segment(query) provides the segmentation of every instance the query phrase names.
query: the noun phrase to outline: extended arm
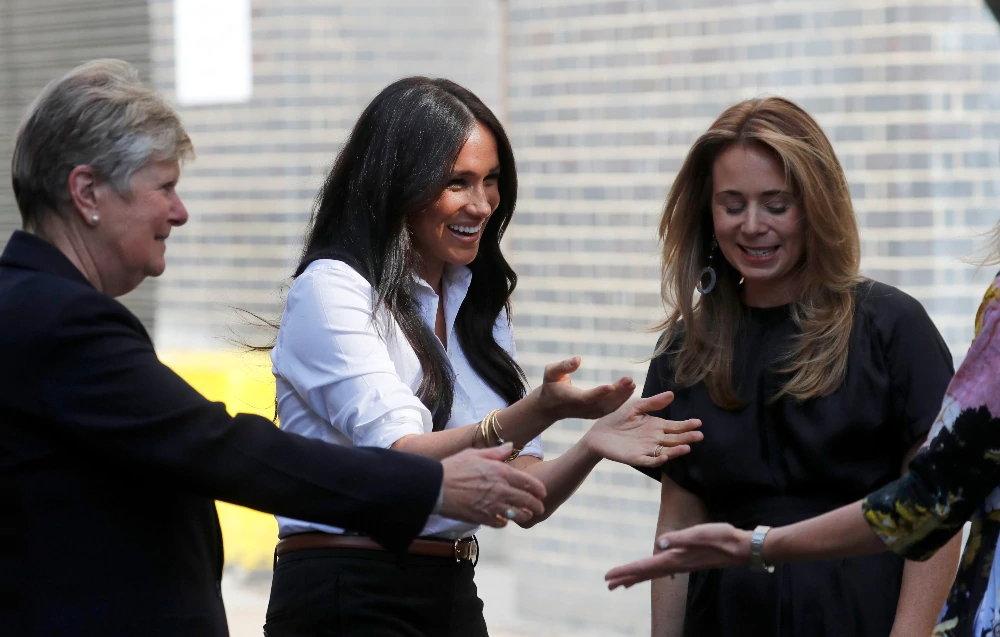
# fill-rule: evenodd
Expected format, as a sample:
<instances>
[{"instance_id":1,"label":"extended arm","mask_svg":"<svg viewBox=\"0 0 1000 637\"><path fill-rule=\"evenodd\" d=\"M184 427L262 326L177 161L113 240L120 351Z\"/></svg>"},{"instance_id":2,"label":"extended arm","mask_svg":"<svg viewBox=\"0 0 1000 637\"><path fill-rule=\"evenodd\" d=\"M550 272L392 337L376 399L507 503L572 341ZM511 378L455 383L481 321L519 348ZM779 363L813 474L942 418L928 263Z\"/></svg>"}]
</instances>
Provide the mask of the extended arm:
<instances>
[{"instance_id":1,"label":"extended arm","mask_svg":"<svg viewBox=\"0 0 1000 637\"><path fill-rule=\"evenodd\" d=\"M532 518L522 526L532 526L546 519L572 495L601 459L606 458L620 462L648 468L657 468L670 459L684 455L690 451L690 444L702 439L703 435L694 429L701 424L695 420L673 422L646 415L650 412L663 410L673 399L673 393L665 392L651 397L629 402L614 412L598 420L577 443L556 459L542 462L538 458L528 457L515 459L514 464L540 480L546 486L545 515Z\"/></svg>"},{"instance_id":2,"label":"extended arm","mask_svg":"<svg viewBox=\"0 0 1000 637\"><path fill-rule=\"evenodd\" d=\"M873 553L889 549L909 559L927 560L956 536L964 524L1000 484L1000 457L993 451L1000 447L1000 334L1000 291L995 284L988 292L977 320L977 337L950 384L927 446L910 461L909 473L858 502L793 525L774 529L768 534L763 549L765 560L772 563L836 558ZM628 586L654 577L748 563L750 533L724 524L709 524L659 537L660 552L651 558L613 569L606 576L610 587Z\"/></svg>"}]
</instances>

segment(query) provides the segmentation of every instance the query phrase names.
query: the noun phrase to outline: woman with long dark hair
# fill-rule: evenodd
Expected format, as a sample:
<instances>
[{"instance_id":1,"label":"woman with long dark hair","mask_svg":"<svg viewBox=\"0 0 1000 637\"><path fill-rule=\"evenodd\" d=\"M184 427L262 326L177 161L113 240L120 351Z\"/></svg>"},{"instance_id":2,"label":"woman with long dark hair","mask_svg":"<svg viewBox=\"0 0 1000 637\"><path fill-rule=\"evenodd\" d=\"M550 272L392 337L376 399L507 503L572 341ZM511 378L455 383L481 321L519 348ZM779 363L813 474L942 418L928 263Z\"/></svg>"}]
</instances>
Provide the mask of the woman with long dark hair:
<instances>
[{"instance_id":1,"label":"woman with long dark hair","mask_svg":"<svg viewBox=\"0 0 1000 637\"><path fill-rule=\"evenodd\" d=\"M547 366L541 386L529 393L515 354L509 312L516 276L499 249L515 207L517 183L513 153L501 123L474 94L450 81L417 77L399 80L382 91L363 112L340 153L320 194L272 355L277 384L278 412L283 429L343 445L377 446L441 459L467 448L514 443L508 462L540 479L547 489L544 517L511 506L497 511L495 527L513 520L526 527L539 522L567 499L602 457L650 468L689 451L688 444L701 439L697 421L671 422L644 415L669 404L669 393L626 404L635 387L630 378L582 392L568 378L581 362L576 358ZM279 518L280 534L266 628L269 636L322 633L378 635L487 635L473 576L476 526L434 515L404 557L389 555L370 539L341 529ZM600 418L579 442L556 459L542 463L539 434L556 420L568 418Z\"/></svg>"}]
</instances>

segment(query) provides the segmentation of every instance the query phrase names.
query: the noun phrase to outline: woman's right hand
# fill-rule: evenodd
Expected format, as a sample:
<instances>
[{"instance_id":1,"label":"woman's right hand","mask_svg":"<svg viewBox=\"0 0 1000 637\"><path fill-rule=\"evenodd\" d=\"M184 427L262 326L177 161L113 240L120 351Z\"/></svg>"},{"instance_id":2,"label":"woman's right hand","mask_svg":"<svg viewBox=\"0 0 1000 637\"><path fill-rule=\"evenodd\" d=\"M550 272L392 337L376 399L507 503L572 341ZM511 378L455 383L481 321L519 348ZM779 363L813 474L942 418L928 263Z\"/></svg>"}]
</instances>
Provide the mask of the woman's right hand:
<instances>
[{"instance_id":1,"label":"woman's right hand","mask_svg":"<svg viewBox=\"0 0 1000 637\"><path fill-rule=\"evenodd\" d=\"M700 441L704 436L697 428L701 426L701 421L696 419L681 421L664 420L647 414L666 408L673 401L674 393L665 392L647 398L631 401L618 408L615 412L601 418L584 434L583 440L591 452L604 458L633 466L650 468L659 466L671 459L684 455L690 451L690 444Z\"/></svg>"},{"instance_id":2,"label":"woman's right hand","mask_svg":"<svg viewBox=\"0 0 1000 637\"><path fill-rule=\"evenodd\" d=\"M749 564L751 531L739 530L729 524L711 523L696 526L662 535L657 540L656 553L652 556L613 569L604 576L610 590L621 586L629 587L640 582L677 574Z\"/></svg>"},{"instance_id":3,"label":"woman's right hand","mask_svg":"<svg viewBox=\"0 0 1000 637\"><path fill-rule=\"evenodd\" d=\"M573 386L570 375L579 369L582 359L577 356L559 362L546 365L544 372L542 385L532 392L536 397L540 408L552 422L567 418L597 419L613 412L623 405L634 392L636 387L632 378L622 377L612 384L606 384L587 390Z\"/></svg>"}]
</instances>

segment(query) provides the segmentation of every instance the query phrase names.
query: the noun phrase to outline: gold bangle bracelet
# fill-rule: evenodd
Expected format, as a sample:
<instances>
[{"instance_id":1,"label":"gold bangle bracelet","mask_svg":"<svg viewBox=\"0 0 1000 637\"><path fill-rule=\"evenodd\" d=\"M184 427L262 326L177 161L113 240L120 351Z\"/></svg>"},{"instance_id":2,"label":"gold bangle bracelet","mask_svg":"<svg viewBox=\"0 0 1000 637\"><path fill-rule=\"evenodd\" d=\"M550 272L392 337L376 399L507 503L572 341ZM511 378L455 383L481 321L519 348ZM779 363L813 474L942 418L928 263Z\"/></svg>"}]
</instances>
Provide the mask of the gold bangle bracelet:
<instances>
[{"instance_id":1,"label":"gold bangle bracelet","mask_svg":"<svg viewBox=\"0 0 1000 637\"><path fill-rule=\"evenodd\" d=\"M482 420L479 425L479 429L481 432L486 446L498 446L503 444L503 440L496 431L496 414L501 410L495 409L487 414ZM493 438L495 438L500 442L494 442Z\"/></svg>"}]
</instances>

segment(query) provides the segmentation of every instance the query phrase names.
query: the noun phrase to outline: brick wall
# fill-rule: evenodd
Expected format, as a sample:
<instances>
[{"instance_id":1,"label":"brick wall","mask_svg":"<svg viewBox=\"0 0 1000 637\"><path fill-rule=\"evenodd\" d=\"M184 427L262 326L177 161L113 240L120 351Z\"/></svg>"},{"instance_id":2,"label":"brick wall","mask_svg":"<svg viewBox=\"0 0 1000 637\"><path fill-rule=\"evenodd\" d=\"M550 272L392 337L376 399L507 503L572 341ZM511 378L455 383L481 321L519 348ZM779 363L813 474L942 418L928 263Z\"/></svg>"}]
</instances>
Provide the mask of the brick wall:
<instances>
[{"instance_id":1,"label":"brick wall","mask_svg":"<svg viewBox=\"0 0 1000 637\"><path fill-rule=\"evenodd\" d=\"M1000 81L1000 32L994 19L980 2L796 1L596 1L510 0L510 124L522 182L511 244L520 280L515 306L519 354L531 377L538 378L544 362L572 354L583 355L586 381L602 382L631 373L641 385L656 336L639 329L662 315L659 301L655 230L666 192L691 143L728 106L747 97L776 94L794 99L820 120L847 170L861 229L864 273L908 291L923 302L959 359L971 338L973 314L992 270L979 272L957 259L973 251L975 234L997 223ZM523 610L648 634L648 586L609 596L602 586L602 574L612 565L649 553L658 503L658 485L630 470L604 463L553 519L517 537L513 552L522 563L518 603ZM580 436L580 423L564 423L547 434L547 452L557 453Z\"/></svg>"},{"instance_id":2,"label":"brick wall","mask_svg":"<svg viewBox=\"0 0 1000 637\"><path fill-rule=\"evenodd\" d=\"M190 107L179 109L200 157L184 171L179 190L192 215L187 227L170 238L168 251L170 266L160 282L157 333L159 346L172 349L225 348L230 337L264 343L273 335L268 331L253 332L234 307L274 318L281 312L284 292L300 252L302 235L321 180L363 107L388 83L403 76L418 74L447 76L467 86L494 108L501 108L500 24L497 4L490 2L383 0L254 0L252 6L253 97L247 104ZM170 97L174 86L173 1L150 0L156 86Z\"/></svg>"}]
</instances>

